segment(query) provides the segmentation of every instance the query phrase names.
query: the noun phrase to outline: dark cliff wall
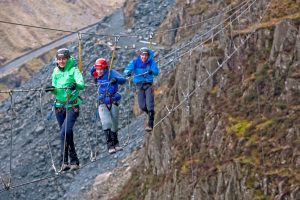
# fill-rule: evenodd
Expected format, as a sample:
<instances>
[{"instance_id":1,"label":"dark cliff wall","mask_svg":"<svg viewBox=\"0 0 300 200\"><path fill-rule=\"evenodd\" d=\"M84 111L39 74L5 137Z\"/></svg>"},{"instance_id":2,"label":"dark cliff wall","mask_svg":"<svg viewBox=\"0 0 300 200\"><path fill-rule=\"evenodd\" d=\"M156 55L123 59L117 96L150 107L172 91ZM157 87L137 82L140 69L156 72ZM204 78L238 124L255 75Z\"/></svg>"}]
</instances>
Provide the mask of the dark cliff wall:
<instances>
[{"instance_id":1,"label":"dark cliff wall","mask_svg":"<svg viewBox=\"0 0 300 200\"><path fill-rule=\"evenodd\" d=\"M240 21L233 24L233 28L225 29L225 33L214 40L207 42L202 46L193 49L190 54L182 57L175 62L175 69L161 80L156 98L157 121L167 115L170 109L177 108L165 120L156 127L153 133L147 136L143 151L144 162L134 170L131 180L123 190L121 198L128 199L264 199L300 199L300 179L299 175L300 165L300 128L299 124L300 70L300 30L299 5L294 1L273 1L265 12L260 8L265 8L267 1L259 1ZM184 25L191 18L198 20L219 9L224 3L216 1L208 3L191 1L178 1L176 6L169 16L163 27L175 28ZM183 41L189 38L191 34L177 31L169 34L168 39L162 37L157 40L171 46L174 42ZM226 58L241 45L242 46L216 74L204 81L208 76L208 72L213 73ZM205 7L206 3L212 5L213 10L209 10L209 5L199 13L192 12L196 8ZM183 102L187 93L193 94ZM263 16L262 22L258 19ZM207 23L205 27L211 26ZM182 105L177 109L178 104Z\"/></svg>"}]
</instances>

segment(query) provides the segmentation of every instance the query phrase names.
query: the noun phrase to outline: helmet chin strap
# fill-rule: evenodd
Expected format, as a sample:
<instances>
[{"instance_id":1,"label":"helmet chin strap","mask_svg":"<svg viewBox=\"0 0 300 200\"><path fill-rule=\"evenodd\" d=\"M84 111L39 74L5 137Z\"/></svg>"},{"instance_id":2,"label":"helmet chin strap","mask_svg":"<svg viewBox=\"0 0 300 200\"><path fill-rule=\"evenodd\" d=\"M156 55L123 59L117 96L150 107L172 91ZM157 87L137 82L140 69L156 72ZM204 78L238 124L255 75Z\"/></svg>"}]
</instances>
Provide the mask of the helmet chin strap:
<instances>
[{"instance_id":1,"label":"helmet chin strap","mask_svg":"<svg viewBox=\"0 0 300 200\"><path fill-rule=\"evenodd\" d=\"M58 68L60 69L58 70L64 71L64 67L60 67L58 63L56 63Z\"/></svg>"}]
</instances>

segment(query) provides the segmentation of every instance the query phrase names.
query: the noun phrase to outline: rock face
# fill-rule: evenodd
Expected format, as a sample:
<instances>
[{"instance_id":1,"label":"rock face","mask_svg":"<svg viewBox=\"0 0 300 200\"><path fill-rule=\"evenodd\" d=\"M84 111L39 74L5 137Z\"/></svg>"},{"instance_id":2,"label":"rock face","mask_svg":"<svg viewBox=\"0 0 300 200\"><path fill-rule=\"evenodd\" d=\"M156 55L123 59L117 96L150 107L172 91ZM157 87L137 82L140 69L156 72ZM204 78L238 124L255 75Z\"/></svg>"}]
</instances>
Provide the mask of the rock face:
<instances>
[{"instance_id":1,"label":"rock face","mask_svg":"<svg viewBox=\"0 0 300 200\"><path fill-rule=\"evenodd\" d=\"M299 140L300 134L299 117L300 71L299 46L300 22L299 15L287 19L276 11L281 2L276 1L271 4L263 18L263 23L255 25L261 14L259 10L267 5L267 0L253 6L245 17L240 17L240 22L233 22L233 28L228 28L221 34L209 40L203 46L199 45L201 41L197 35L189 36L190 32L186 33L175 30L157 39L161 42L170 45L180 53L180 47L186 50L185 56L176 58L173 53L175 62L169 62L175 67L169 69L168 73L163 73L163 78L158 85L160 91L156 97L157 125L152 135L146 138L143 157L144 162L134 170L139 177L133 176L121 193L120 199L250 199L291 199L295 200L300 198L299 156ZM161 28L174 28L184 26L190 23L189 19L201 19L201 16L210 16L222 3L218 1L209 2L211 9L204 10L199 13L186 12L193 7L205 7L205 3L187 1L182 13L180 9L185 1L179 1ZM212 25L204 24L201 28L208 29ZM181 45L173 44L179 41L184 41ZM194 41L189 45L185 45L188 41ZM260 27L256 31L253 27Z\"/></svg>"},{"instance_id":2,"label":"rock face","mask_svg":"<svg viewBox=\"0 0 300 200\"><path fill-rule=\"evenodd\" d=\"M99 119L96 114L96 107L97 89L91 76L89 70L97 58L102 57L110 59L112 55L111 46L114 42L115 37L101 37L100 34L116 34L123 33L123 17L122 10L118 11L100 21L98 26L90 30L90 34L82 38L83 75L86 85L85 90L80 94L84 102L80 108L80 115L74 129L74 137L77 153L82 166L81 171L67 173L56 176L52 167L52 155L54 164L58 168L60 149L59 130L54 114L51 119L47 121L51 109L52 95L33 91L21 93L12 93L12 102L8 99L0 104L0 133L1 155L0 177L6 184L11 173L11 191L5 191L4 186L0 188L0 199L76 199L97 198L101 196L97 192L100 187L104 198L108 198L110 194L115 194L121 189L113 188L117 183L112 178L119 177L110 171L118 166L117 170L133 168L132 162L141 162L134 155L132 159L126 160L125 158L141 146L144 138L143 120L144 116L135 116L132 110L134 102L134 95L135 89L133 85L128 83L120 89L122 100L120 107L120 115L119 130L120 141L124 146L124 150L112 156L108 155L105 143L105 137L102 131ZM113 64L115 69L121 72L131 59L137 55L136 51L142 44L138 44L136 39L120 38L118 47ZM54 51L51 61L47 64L19 89L31 89L45 87L51 83L51 74L55 65L54 56ZM95 178L101 174L110 175L107 180L112 186L108 187L109 191L105 191L101 185L106 183ZM78 59L78 53L77 41L67 46L73 55ZM139 33L146 35L147 31L142 28L142 23L135 26ZM136 44L136 48L125 49L125 46ZM91 153L97 158L95 162L91 162ZM162 5L169 5L174 1L165 1ZM90 193L90 190L95 190L95 193ZM152 20L148 16L149 24ZM130 170L127 177L130 178ZM93 184L94 179L98 182ZM12 134L12 145L10 143ZM10 159L12 164L10 169ZM124 178L124 183L128 180Z\"/></svg>"}]
</instances>

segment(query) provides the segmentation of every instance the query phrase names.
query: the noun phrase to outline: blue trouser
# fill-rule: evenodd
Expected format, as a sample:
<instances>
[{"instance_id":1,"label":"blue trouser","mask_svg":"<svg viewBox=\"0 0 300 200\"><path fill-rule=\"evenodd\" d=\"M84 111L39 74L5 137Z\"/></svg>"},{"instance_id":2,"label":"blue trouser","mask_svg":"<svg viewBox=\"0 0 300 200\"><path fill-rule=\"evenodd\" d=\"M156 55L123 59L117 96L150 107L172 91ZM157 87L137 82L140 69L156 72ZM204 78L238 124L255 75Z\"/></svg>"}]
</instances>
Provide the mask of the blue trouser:
<instances>
[{"instance_id":1,"label":"blue trouser","mask_svg":"<svg viewBox=\"0 0 300 200\"><path fill-rule=\"evenodd\" d=\"M67 110L62 108L56 108L55 110L56 118L58 122L60 129L61 149L61 162L68 164L68 156L70 156L70 164L78 164L79 166L79 161L77 156L73 139L73 127L77 118L79 115L79 106L75 106L74 108L68 108ZM65 140L66 137L66 142Z\"/></svg>"},{"instance_id":2,"label":"blue trouser","mask_svg":"<svg viewBox=\"0 0 300 200\"><path fill-rule=\"evenodd\" d=\"M153 127L154 117L154 91L151 83L144 83L142 84L138 84L138 103L141 110L142 110L148 114L148 126Z\"/></svg>"}]
</instances>

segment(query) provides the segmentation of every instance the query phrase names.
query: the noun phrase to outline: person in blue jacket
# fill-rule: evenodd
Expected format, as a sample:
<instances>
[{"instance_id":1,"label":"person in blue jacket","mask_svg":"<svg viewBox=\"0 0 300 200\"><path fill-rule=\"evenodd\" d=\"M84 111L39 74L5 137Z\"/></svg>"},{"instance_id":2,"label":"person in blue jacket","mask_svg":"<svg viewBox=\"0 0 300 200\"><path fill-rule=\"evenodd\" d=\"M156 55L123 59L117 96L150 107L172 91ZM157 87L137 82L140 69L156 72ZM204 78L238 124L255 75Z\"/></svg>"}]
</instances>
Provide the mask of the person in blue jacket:
<instances>
[{"instance_id":1,"label":"person in blue jacket","mask_svg":"<svg viewBox=\"0 0 300 200\"><path fill-rule=\"evenodd\" d=\"M130 61L128 65L125 67L124 72L125 76L129 76L133 75L133 83L137 84L138 90L138 103L141 110L147 113L148 117L148 121L147 126L145 129L147 131L152 131L154 123L154 117L155 113L154 108L154 93L153 84L154 76L158 76L159 70L156 63L153 58L154 56L154 52L146 47L142 47L140 50L140 55L136 58Z\"/></svg>"},{"instance_id":2,"label":"person in blue jacket","mask_svg":"<svg viewBox=\"0 0 300 200\"><path fill-rule=\"evenodd\" d=\"M98 110L104 132L105 132L108 151L110 153L114 153L122 149L119 144L118 135L117 133L118 129L118 123L119 109L118 107L121 96L118 92L118 88L119 84L123 84L127 81L122 75L115 70L111 69L110 71L108 68L107 62L104 58L100 58L96 60L95 64L90 71L92 76L94 77L98 84Z\"/></svg>"}]
</instances>

